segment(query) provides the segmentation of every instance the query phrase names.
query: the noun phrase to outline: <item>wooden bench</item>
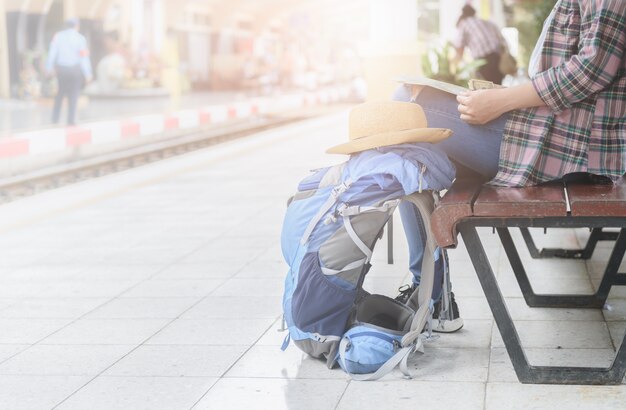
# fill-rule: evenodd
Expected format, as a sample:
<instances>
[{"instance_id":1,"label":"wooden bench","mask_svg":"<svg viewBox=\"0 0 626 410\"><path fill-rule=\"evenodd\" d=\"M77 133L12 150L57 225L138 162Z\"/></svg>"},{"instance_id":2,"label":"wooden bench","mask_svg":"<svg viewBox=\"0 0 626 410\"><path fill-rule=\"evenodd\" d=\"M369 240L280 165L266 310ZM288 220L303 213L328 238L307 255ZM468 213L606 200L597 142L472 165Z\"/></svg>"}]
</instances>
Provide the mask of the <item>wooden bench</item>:
<instances>
[{"instance_id":1,"label":"wooden bench","mask_svg":"<svg viewBox=\"0 0 626 410\"><path fill-rule=\"evenodd\" d=\"M486 186L473 179L458 180L443 198L431 217L433 233L439 245L444 248L455 248L458 232L462 237L519 380L524 383L567 384L621 384L626 370L626 343L622 342L610 367L598 368L530 365L523 350L518 333L503 298L476 227L492 227L498 234L527 304L533 307L588 308L602 308L613 285L626 285L626 274L618 272L626 247L626 178L615 185L588 177L583 180L556 182L536 187L520 188L501 188ZM557 257L583 259L591 257L598 240L614 240L615 244L597 292L591 295L563 294L535 294L508 228L520 228L531 255L536 258ZM531 227L550 228L588 228L592 230L587 245L582 249L573 250L555 249L537 249L527 228ZM603 228L618 228L620 232L604 232Z\"/></svg>"}]
</instances>

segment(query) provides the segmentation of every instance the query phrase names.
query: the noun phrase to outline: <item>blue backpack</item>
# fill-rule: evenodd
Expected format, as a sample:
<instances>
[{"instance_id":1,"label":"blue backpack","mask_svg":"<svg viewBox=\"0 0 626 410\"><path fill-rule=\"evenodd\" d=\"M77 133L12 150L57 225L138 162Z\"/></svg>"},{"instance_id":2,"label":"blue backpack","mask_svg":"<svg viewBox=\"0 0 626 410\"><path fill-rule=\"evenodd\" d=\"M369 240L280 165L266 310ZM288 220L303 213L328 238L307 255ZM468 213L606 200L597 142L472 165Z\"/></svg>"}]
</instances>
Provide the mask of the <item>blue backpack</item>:
<instances>
[{"instance_id":1,"label":"blue backpack","mask_svg":"<svg viewBox=\"0 0 626 410\"><path fill-rule=\"evenodd\" d=\"M435 205L431 190L438 191L450 187L454 174L454 167L443 153L416 143L368 150L352 156L347 162L318 170L300 182L297 192L290 203L284 220L281 238L283 255L290 268L286 277L283 299L283 316L289 331L282 348L286 348L291 340L304 352L316 358L325 358L329 369L337 363L356 380L372 380L381 377L397 366L408 376L406 361L410 353L421 349L421 333L432 311L433 262L441 256L431 237L427 242L420 286L406 305L382 295L371 295L361 287L369 269L374 245L381 236L385 225L402 199L412 201L423 215L429 215Z\"/></svg>"}]
</instances>

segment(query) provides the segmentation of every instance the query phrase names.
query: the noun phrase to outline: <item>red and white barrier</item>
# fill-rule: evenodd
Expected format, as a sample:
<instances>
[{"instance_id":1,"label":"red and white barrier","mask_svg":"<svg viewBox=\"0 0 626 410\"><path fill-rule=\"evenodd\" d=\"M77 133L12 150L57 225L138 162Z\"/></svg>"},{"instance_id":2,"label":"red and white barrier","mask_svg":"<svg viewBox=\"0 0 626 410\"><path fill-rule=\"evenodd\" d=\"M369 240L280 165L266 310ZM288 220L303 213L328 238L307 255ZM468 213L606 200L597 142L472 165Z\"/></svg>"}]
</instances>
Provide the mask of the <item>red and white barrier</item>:
<instances>
[{"instance_id":1,"label":"red and white barrier","mask_svg":"<svg viewBox=\"0 0 626 410\"><path fill-rule=\"evenodd\" d=\"M9 137L0 139L0 159L25 157L62 152L80 146L110 144L137 137L147 137L177 130L188 130L233 120L239 120L321 104L340 101L350 95L349 87L341 87L311 92L271 97L259 97L248 101L208 106L197 109L188 109L166 114L155 114L135 116L116 120L91 122L64 128L56 128L17 133Z\"/></svg>"}]
</instances>

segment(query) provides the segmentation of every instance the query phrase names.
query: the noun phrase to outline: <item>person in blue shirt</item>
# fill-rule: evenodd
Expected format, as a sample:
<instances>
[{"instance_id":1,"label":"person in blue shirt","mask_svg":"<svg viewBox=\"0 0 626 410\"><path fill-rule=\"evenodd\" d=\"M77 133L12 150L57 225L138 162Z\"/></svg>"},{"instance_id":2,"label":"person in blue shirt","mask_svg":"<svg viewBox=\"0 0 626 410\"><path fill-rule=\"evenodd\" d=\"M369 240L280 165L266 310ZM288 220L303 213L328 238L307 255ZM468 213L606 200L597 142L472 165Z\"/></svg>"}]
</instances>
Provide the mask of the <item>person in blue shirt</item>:
<instances>
[{"instance_id":1,"label":"person in blue shirt","mask_svg":"<svg viewBox=\"0 0 626 410\"><path fill-rule=\"evenodd\" d=\"M52 119L53 123L58 123L63 100L67 97L68 101L68 115L67 119L68 125L75 125L77 103L82 88L85 83L91 81L93 77L86 37L79 33L79 19L68 19L65 24L66 28L56 33L52 40L46 64L46 69L49 75L56 74L58 82L58 92L55 98Z\"/></svg>"}]
</instances>

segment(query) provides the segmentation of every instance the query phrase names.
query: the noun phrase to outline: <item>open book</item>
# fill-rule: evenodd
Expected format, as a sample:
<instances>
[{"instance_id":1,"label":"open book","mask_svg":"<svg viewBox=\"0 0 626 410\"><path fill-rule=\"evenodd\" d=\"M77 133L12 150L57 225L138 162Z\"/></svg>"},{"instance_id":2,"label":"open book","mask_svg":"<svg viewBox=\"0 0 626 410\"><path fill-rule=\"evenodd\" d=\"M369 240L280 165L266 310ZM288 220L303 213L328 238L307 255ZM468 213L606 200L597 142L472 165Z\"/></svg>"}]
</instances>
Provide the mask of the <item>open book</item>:
<instances>
[{"instance_id":1,"label":"open book","mask_svg":"<svg viewBox=\"0 0 626 410\"><path fill-rule=\"evenodd\" d=\"M470 79L468 82L468 88L424 77L414 76L402 76L396 78L396 81L406 84L428 86L456 95L458 95L463 92L480 89L503 88L502 86L489 81L474 79Z\"/></svg>"}]
</instances>

